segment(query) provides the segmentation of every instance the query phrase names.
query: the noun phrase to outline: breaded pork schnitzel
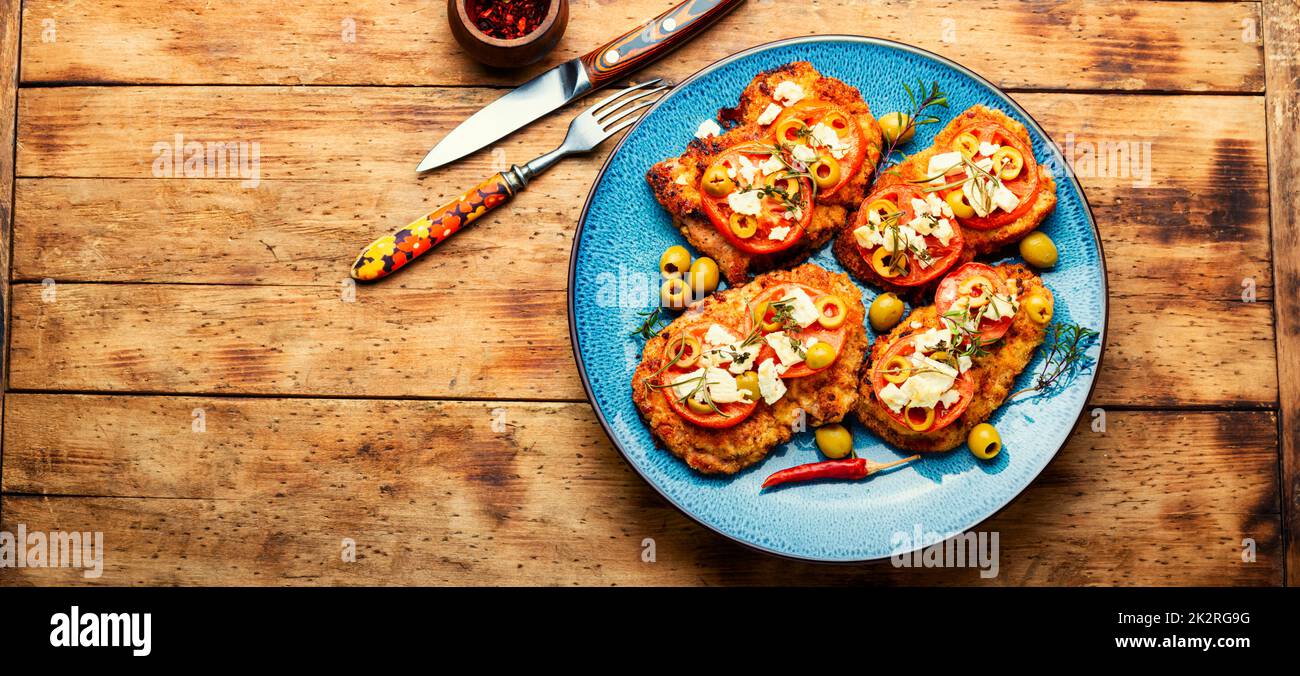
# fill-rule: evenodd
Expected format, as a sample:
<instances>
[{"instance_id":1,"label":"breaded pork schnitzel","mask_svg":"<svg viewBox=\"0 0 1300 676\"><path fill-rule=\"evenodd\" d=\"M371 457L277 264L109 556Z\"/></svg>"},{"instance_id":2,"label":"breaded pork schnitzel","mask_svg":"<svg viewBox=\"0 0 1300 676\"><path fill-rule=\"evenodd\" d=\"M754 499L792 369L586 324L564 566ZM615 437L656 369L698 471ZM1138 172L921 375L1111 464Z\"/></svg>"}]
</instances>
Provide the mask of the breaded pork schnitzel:
<instances>
[{"instance_id":1,"label":"breaded pork schnitzel","mask_svg":"<svg viewBox=\"0 0 1300 676\"><path fill-rule=\"evenodd\" d=\"M811 427L840 421L855 406L858 371L867 347L861 291L845 276L808 263L791 270L768 273L745 285L717 293L691 308L647 342L631 383L633 400L657 442L700 472L732 474L761 460L774 447L791 439L798 423Z\"/></svg>"},{"instance_id":2,"label":"breaded pork schnitzel","mask_svg":"<svg viewBox=\"0 0 1300 676\"><path fill-rule=\"evenodd\" d=\"M988 353L964 358L949 359L960 350L962 329L942 316L955 317L966 309L961 300L944 310L934 305L917 308L889 334L878 337L861 372L856 415L863 424L891 444L904 449L925 452L949 451L965 442L971 429L985 421L1004 403L1017 376L1027 367L1039 345L1045 340L1045 327L1051 316L1054 297L1037 276L1018 263L992 267L973 264L1000 277L1006 292L971 310L985 334L991 329L1000 336L984 348ZM926 430L914 430L930 416L923 405L937 399L932 420L943 423L946 410L954 414L944 427ZM923 361L906 353L920 345L933 346L948 357L929 351ZM956 381L940 370L950 365L958 374ZM953 383L948 391L941 391L945 382ZM897 360L897 369L891 370L892 360ZM943 284L938 293L943 298Z\"/></svg>"},{"instance_id":3,"label":"breaded pork schnitzel","mask_svg":"<svg viewBox=\"0 0 1300 676\"><path fill-rule=\"evenodd\" d=\"M797 62L759 74L743 92L738 108L721 110L722 119L737 125L725 134L692 140L683 155L658 162L647 173L647 180L659 203L669 212L680 231L702 253L714 259L730 284L741 284L752 274L797 264L829 240L859 202L880 154L880 128L857 90L837 80L822 76L806 62Z\"/></svg>"},{"instance_id":4,"label":"breaded pork schnitzel","mask_svg":"<svg viewBox=\"0 0 1300 676\"><path fill-rule=\"evenodd\" d=\"M956 213L966 246L976 255L986 254L1018 241L1039 226L1056 205L1056 184L1049 170L1035 161L1030 135L1023 125L1000 111L976 105L956 117L937 134L932 146L908 157L891 171L905 181L914 182L937 193Z\"/></svg>"}]
</instances>

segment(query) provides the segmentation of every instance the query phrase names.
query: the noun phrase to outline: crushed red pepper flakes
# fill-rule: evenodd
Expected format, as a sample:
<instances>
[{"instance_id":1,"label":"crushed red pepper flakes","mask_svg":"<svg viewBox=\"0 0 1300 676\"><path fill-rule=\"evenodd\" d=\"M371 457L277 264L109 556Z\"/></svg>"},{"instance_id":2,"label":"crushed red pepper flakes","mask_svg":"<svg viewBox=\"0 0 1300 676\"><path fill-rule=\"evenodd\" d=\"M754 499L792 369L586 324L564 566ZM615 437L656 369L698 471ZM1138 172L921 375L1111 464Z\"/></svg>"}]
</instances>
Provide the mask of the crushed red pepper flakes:
<instances>
[{"instance_id":1,"label":"crushed red pepper flakes","mask_svg":"<svg viewBox=\"0 0 1300 676\"><path fill-rule=\"evenodd\" d=\"M490 37L506 40L515 39L525 36L537 29L545 17L550 7L550 0L476 0L472 10L476 27Z\"/></svg>"}]
</instances>

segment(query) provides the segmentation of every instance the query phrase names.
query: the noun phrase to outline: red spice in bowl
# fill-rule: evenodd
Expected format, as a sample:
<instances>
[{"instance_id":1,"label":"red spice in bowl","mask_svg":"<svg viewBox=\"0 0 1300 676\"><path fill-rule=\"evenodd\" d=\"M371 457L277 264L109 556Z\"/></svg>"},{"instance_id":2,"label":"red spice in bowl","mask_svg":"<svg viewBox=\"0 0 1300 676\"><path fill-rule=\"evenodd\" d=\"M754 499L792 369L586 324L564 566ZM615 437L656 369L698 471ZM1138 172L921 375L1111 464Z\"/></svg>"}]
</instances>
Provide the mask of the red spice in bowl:
<instances>
[{"instance_id":1,"label":"red spice in bowl","mask_svg":"<svg viewBox=\"0 0 1300 676\"><path fill-rule=\"evenodd\" d=\"M552 0L471 0L466 6L476 27L485 34L496 39L511 40L525 36L537 29L545 19Z\"/></svg>"}]
</instances>

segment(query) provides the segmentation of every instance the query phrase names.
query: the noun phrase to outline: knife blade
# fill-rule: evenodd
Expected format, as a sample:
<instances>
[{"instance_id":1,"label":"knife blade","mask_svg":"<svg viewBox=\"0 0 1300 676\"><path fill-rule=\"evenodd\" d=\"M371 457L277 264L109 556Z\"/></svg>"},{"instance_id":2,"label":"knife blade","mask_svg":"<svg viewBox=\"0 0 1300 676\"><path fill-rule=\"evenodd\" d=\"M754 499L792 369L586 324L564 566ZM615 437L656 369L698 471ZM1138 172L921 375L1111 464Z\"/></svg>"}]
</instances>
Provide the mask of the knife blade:
<instances>
[{"instance_id":1,"label":"knife blade","mask_svg":"<svg viewBox=\"0 0 1300 676\"><path fill-rule=\"evenodd\" d=\"M417 167L417 172L426 172L461 158L483 148L589 92L600 88L646 65L686 42L745 0L686 0L643 25L633 29L586 55L566 62L534 78L494 101L465 120L429 151Z\"/></svg>"}]
</instances>

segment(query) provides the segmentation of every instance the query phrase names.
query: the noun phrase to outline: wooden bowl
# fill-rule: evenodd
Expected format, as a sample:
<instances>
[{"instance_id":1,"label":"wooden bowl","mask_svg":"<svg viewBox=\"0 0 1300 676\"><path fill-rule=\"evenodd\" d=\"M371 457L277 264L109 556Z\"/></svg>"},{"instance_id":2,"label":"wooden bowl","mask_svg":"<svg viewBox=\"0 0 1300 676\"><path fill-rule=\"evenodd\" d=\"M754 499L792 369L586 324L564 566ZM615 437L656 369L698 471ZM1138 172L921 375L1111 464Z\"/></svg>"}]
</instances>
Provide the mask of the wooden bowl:
<instances>
[{"instance_id":1,"label":"wooden bowl","mask_svg":"<svg viewBox=\"0 0 1300 676\"><path fill-rule=\"evenodd\" d=\"M468 7L476 5L478 0L448 0L448 19L452 33L460 44L471 57L486 65L503 68L512 68L529 65L542 59L560 40L567 26L569 10L568 0L552 0L547 13L537 28L525 36L510 40L498 39L483 33L471 19Z\"/></svg>"}]
</instances>

